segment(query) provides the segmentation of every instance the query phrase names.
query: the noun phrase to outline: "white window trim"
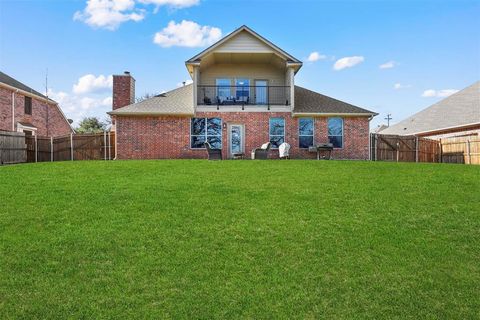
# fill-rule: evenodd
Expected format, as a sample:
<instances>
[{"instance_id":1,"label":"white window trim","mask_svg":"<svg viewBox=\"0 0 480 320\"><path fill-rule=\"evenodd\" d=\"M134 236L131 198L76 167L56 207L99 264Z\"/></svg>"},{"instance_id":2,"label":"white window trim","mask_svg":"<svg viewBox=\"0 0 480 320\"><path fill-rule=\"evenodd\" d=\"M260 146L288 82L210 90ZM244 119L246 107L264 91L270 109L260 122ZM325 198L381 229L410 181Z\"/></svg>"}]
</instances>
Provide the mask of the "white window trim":
<instances>
[{"instance_id":1,"label":"white window trim","mask_svg":"<svg viewBox=\"0 0 480 320\"><path fill-rule=\"evenodd\" d=\"M312 142L314 147L315 143L315 118L311 117L304 117L298 119L298 145L299 149L303 149L304 150L309 148L310 147L304 148L305 147L300 147L300 137L312 137ZM302 120L308 119L312 120L312 135L301 135L300 132L300 122L302 119L304 119Z\"/></svg>"},{"instance_id":2,"label":"white window trim","mask_svg":"<svg viewBox=\"0 0 480 320\"><path fill-rule=\"evenodd\" d=\"M340 147L334 147L334 149L343 149L344 147L345 142L344 139L344 118L342 117L329 117L327 120L327 138L328 140L330 136L335 137L341 136L342 138L342 146ZM342 120L342 134L340 135L330 135L328 134L329 120L332 119L337 119L337 118Z\"/></svg>"},{"instance_id":3,"label":"white window trim","mask_svg":"<svg viewBox=\"0 0 480 320\"><path fill-rule=\"evenodd\" d=\"M22 125L21 123L17 122L17 132L23 132L24 130L27 131L32 131L32 134L35 135L36 135L37 129L36 127L26 126Z\"/></svg>"},{"instance_id":4,"label":"white window trim","mask_svg":"<svg viewBox=\"0 0 480 320\"><path fill-rule=\"evenodd\" d=\"M211 118L205 117L194 117L190 118L189 141L189 148L192 150L203 150L207 149L205 147L197 148L193 148L192 145L192 136L197 137L205 136L205 142L207 142L207 136L208 138L207 131L207 125L208 119L212 119L217 118L215 119L220 119L220 133L219 138L220 136L221 145L220 149L223 149L223 122L222 118L216 117L209 117ZM192 119L205 119L205 134L203 135L193 135L192 132ZM215 135L210 135L213 136Z\"/></svg>"},{"instance_id":5,"label":"white window trim","mask_svg":"<svg viewBox=\"0 0 480 320\"><path fill-rule=\"evenodd\" d=\"M270 134L271 130L271 125L270 120L273 119L282 119L283 121L284 128L283 141L286 142L285 140L286 134L286 122L284 117L270 117L269 120L269 143L271 140L271 136L278 137L283 135L272 135ZM273 147L273 144L271 148L276 150L279 148L277 147Z\"/></svg>"}]
</instances>

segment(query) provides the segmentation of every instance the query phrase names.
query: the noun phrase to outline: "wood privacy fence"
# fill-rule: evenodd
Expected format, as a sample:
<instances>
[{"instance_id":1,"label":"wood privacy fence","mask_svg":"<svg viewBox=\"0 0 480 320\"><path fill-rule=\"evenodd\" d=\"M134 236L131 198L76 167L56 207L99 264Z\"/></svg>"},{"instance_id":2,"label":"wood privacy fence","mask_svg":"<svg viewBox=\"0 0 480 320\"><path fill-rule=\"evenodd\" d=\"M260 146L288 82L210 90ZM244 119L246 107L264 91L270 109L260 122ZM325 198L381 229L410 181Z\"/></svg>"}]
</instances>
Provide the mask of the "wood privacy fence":
<instances>
[{"instance_id":1,"label":"wood privacy fence","mask_svg":"<svg viewBox=\"0 0 480 320\"><path fill-rule=\"evenodd\" d=\"M31 162L59 161L74 160L112 160L115 154L115 138L114 133L107 132L95 134L73 134L65 136L55 137L27 136L23 133L3 132L0 131L0 164Z\"/></svg>"},{"instance_id":2,"label":"wood privacy fence","mask_svg":"<svg viewBox=\"0 0 480 320\"><path fill-rule=\"evenodd\" d=\"M372 134L370 143L371 149L371 160L376 161L416 162L451 163L480 164L480 139L476 136L460 137L436 140L414 136L402 136L392 135Z\"/></svg>"}]
</instances>

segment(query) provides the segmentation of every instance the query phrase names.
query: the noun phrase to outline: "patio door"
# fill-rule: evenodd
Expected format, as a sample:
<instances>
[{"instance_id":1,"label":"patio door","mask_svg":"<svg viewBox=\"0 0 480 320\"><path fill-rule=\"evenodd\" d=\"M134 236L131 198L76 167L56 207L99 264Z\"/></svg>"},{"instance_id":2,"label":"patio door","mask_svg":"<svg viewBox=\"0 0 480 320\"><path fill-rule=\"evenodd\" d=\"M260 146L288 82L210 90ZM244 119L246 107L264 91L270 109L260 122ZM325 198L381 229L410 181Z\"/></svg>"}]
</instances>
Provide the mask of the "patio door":
<instances>
[{"instance_id":1,"label":"patio door","mask_svg":"<svg viewBox=\"0 0 480 320\"><path fill-rule=\"evenodd\" d=\"M267 80L255 80L255 98L256 104L260 105L264 105L267 104L268 99L268 95L267 91L268 87L268 83Z\"/></svg>"},{"instance_id":2,"label":"patio door","mask_svg":"<svg viewBox=\"0 0 480 320\"><path fill-rule=\"evenodd\" d=\"M229 124L228 135L229 133L229 156L231 157L235 154L245 153L244 152L244 125L240 124Z\"/></svg>"}]
</instances>

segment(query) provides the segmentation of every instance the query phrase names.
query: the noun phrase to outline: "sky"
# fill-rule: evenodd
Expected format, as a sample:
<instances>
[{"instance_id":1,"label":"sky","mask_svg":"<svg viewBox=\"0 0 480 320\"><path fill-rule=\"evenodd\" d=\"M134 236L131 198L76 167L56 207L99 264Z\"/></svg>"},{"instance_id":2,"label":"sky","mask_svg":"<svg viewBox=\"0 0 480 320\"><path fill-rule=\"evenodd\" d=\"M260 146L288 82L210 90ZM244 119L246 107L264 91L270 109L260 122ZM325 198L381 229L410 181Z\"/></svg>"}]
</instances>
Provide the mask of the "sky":
<instances>
[{"instance_id":1,"label":"sky","mask_svg":"<svg viewBox=\"0 0 480 320\"><path fill-rule=\"evenodd\" d=\"M59 102L66 115L77 123L84 117L93 115L106 120L106 112L111 109L111 74L120 74L127 70L135 77L137 96L171 90L190 79L184 62L206 47L237 28L245 24L286 51L305 63L294 79L298 85L379 113L372 121L371 128L386 122L385 118L390 112L393 124L480 79L480 1L416 1L412 0L394 1L285 1L151 0L132 0L22 1L0 0L0 70L41 92L45 92L47 75L48 96Z\"/></svg>"}]
</instances>

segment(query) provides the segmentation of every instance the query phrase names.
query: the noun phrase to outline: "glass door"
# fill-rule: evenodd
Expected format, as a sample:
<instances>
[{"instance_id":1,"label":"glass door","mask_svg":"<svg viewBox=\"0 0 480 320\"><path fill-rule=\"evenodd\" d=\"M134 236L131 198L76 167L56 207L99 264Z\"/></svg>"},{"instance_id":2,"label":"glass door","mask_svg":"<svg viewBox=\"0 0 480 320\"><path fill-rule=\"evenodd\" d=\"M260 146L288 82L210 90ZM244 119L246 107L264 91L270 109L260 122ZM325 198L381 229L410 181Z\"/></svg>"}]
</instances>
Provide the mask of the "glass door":
<instances>
[{"instance_id":1,"label":"glass door","mask_svg":"<svg viewBox=\"0 0 480 320\"><path fill-rule=\"evenodd\" d=\"M267 104L268 99L267 94L268 96L267 88L268 90L268 84L267 80L255 80L255 96L256 104L261 105Z\"/></svg>"},{"instance_id":2,"label":"glass door","mask_svg":"<svg viewBox=\"0 0 480 320\"><path fill-rule=\"evenodd\" d=\"M240 154L244 153L244 148L243 137L244 139L243 130L243 125L235 124L231 124L229 129L230 155L232 156L236 154Z\"/></svg>"}]
</instances>

